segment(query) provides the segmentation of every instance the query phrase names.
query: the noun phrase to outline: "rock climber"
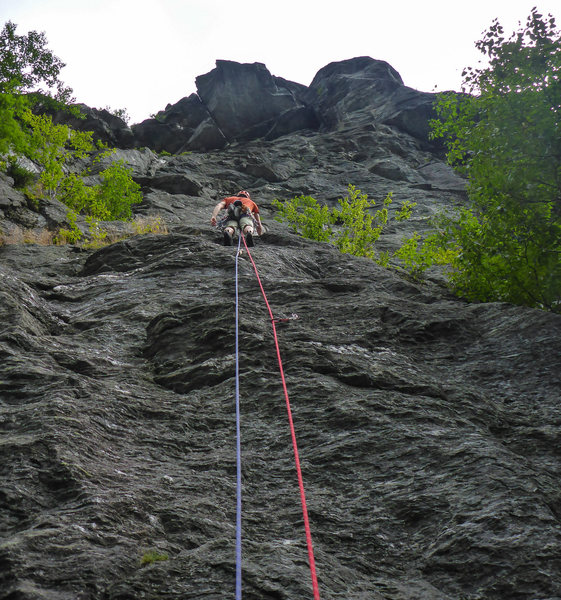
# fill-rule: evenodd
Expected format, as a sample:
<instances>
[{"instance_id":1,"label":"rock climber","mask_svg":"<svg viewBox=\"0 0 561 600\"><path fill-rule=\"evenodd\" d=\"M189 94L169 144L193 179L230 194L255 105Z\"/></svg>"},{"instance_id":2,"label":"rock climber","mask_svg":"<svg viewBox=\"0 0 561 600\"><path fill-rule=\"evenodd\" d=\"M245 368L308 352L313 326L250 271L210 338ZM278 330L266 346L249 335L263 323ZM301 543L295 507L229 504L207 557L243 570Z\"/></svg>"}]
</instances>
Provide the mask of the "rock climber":
<instances>
[{"instance_id":1,"label":"rock climber","mask_svg":"<svg viewBox=\"0 0 561 600\"><path fill-rule=\"evenodd\" d=\"M211 218L211 225L217 226L217 216L221 210L227 210L227 214L221 222L223 230L224 245L231 246L233 243L233 238L238 229L242 230L248 246L254 246L253 236L255 223L258 236L262 234L263 228L260 218L259 209L255 203L251 200L249 192L243 190L238 192L235 196L226 197L215 206Z\"/></svg>"}]
</instances>

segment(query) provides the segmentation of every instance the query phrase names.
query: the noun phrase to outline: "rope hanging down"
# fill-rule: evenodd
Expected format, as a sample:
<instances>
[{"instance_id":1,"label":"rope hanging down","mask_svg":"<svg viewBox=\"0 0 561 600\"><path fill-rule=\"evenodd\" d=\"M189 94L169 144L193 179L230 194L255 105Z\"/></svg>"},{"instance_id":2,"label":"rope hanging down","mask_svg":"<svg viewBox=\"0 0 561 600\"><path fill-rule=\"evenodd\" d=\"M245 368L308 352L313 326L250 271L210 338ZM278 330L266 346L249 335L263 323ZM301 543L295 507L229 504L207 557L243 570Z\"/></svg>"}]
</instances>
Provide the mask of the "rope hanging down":
<instances>
[{"instance_id":1,"label":"rope hanging down","mask_svg":"<svg viewBox=\"0 0 561 600\"><path fill-rule=\"evenodd\" d=\"M239 379L239 308L238 261L240 253L241 237L238 240L238 245L235 262L235 401L236 423L236 575L235 600L242 600L242 543L241 536L242 532L241 525L242 503L241 460L240 410Z\"/></svg>"},{"instance_id":2,"label":"rope hanging down","mask_svg":"<svg viewBox=\"0 0 561 600\"><path fill-rule=\"evenodd\" d=\"M244 236L240 235L253 267L259 286L270 316L278 362L286 404L291 434L300 494L309 560L314 600L320 600L319 589L317 579L314 555L305 494L296 437L291 408L278 341L276 326L277 320L273 314L265 292L254 260L248 247Z\"/></svg>"}]
</instances>

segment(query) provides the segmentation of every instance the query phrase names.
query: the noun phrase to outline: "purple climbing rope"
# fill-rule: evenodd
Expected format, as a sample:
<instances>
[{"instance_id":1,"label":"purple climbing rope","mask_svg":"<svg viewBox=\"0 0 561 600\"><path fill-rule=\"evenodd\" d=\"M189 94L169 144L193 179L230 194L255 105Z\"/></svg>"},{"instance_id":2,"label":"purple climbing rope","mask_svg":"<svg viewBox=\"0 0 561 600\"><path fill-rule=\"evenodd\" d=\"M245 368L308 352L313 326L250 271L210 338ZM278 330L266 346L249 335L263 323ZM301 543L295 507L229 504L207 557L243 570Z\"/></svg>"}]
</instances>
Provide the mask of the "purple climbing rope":
<instances>
[{"instance_id":1,"label":"purple climbing rope","mask_svg":"<svg viewBox=\"0 0 561 600\"><path fill-rule=\"evenodd\" d=\"M235 262L235 401L236 423L236 529L236 573L235 596L236 600L242 600L242 528L241 524L242 504L241 458L240 412L239 375L239 300L238 277L238 261L240 253L241 241L241 236L238 237L238 245Z\"/></svg>"}]
</instances>

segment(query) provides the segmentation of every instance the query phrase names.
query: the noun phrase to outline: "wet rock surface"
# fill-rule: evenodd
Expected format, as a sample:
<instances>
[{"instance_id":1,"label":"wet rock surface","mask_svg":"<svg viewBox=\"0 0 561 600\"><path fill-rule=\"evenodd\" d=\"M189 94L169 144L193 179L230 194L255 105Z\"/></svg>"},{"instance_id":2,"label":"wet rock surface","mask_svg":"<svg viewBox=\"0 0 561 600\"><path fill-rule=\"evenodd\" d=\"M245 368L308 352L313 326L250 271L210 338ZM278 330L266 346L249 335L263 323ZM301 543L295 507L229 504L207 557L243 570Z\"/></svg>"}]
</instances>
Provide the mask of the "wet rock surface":
<instances>
[{"instance_id":1,"label":"wet rock surface","mask_svg":"<svg viewBox=\"0 0 561 600\"><path fill-rule=\"evenodd\" d=\"M333 247L304 240L273 220L272 200L306 193L333 205L351 182L380 203L387 193L417 203L414 218L387 232L381 247L394 248L402 236L427 227L427 218L443 208L465 204L465 185L419 137L369 117L362 83L358 87L359 110L332 130L297 131L283 137L230 144L218 151L161 157L150 150L120 150L117 157L130 165L145 197L134 209L137 216L163 216L171 234L138 236L95 251L69 246L5 245L0 254L0 600L98 600L223 598L234 594L235 549L234 248L225 248L208 223L212 207L222 197L245 187L257 199L268 231L251 250L276 317L299 316L277 327L302 463L321 597L325 599L458 600L553 600L561 597L561 407L561 316L503 304L469 304L450 295L437 275L418 285L365 259L341 255ZM296 599L313 597L287 416L268 313L246 252L239 259L243 507L243 587L245 599ZM53 203L33 211L8 179L0 181L0 224L4 232L25 219L55 223L62 209ZM352 77L356 64L325 70L324 78ZM342 93L332 114L346 114L351 99ZM298 98L306 90L274 78Z\"/></svg>"},{"instance_id":2,"label":"wet rock surface","mask_svg":"<svg viewBox=\"0 0 561 600\"><path fill-rule=\"evenodd\" d=\"M499 304L471 305L450 297L436 285L417 286L366 260L347 257L324 245L305 242L279 227L252 251L276 316L299 315L278 331L302 460L321 591L324 598L553 598L561 591L559 548L561 541L559 366L561 319L556 315ZM211 233L184 226L168 236L142 236L89 254L66 247L2 247L0 408L2 489L1 598L220 598L232 593L234 570L235 469L234 374L234 250L219 246ZM243 485L244 596L248 598L302 598L311 596L300 508L287 421L268 315L247 255L240 256L240 336ZM168 558L141 567L142 556L152 549Z\"/></svg>"}]
</instances>

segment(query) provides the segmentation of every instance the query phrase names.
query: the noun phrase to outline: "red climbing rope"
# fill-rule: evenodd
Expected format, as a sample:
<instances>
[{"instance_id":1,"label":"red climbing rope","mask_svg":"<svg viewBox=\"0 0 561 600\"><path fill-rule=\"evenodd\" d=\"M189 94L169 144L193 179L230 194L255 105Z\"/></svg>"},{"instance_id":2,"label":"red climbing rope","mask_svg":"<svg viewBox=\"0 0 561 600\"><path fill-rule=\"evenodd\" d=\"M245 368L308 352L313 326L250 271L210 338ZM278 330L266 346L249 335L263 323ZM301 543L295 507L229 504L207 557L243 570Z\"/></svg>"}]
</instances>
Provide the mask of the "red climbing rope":
<instances>
[{"instance_id":1,"label":"red climbing rope","mask_svg":"<svg viewBox=\"0 0 561 600\"><path fill-rule=\"evenodd\" d=\"M306 501L302 474L292 413L279 346L276 328L276 322L278 321L273 314L265 292L254 260L248 247L244 236L242 236L245 247L255 272L256 277L270 316L276 350L279 367L286 404L291 434L300 494L306 538L311 575L314 600L320 600L319 589L317 579L314 555Z\"/></svg>"}]
</instances>

